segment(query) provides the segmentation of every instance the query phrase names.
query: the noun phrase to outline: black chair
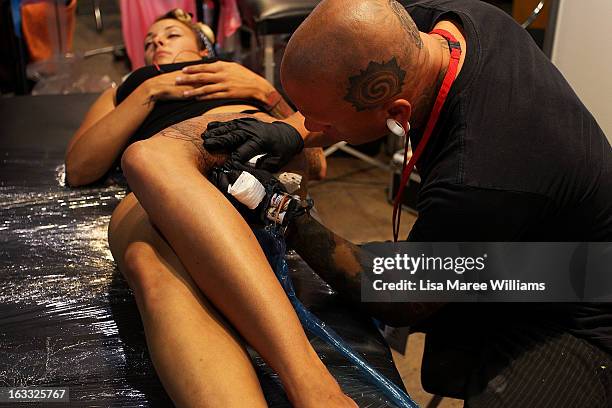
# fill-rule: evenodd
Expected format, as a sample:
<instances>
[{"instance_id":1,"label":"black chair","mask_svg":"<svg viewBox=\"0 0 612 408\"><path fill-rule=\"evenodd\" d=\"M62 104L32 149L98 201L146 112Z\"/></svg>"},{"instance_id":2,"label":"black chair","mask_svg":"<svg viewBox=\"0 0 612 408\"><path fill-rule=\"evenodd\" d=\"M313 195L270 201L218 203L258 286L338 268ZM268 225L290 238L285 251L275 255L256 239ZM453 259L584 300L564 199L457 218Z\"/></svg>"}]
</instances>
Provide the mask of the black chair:
<instances>
[{"instance_id":1,"label":"black chair","mask_svg":"<svg viewBox=\"0 0 612 408\"><path fill-rule=\"evenodd\" d=\"M264 47L264 77L274 85L274 36L276 35L292 33L321 0L237 0L243 22L246 28L250 30L256 40L255 45L263 43ZM211 26L215 33L218 26L219 13L221 5L220 0L213 0L214 6L214 13ZM204 21L204 0L196 0L197 21Z\"/></svg>"},{"instance_id":2,"label":"black chair","mask_svg":"<svg viewBox=\"0 0 612 408\"><path fill-rule=\"evenodd\" d=\"M274 69L275 65L274 54L274 36L282 34L291 34L318 4L320 0L236 0L238 4L244 24L254 35L260 45L263 43L264 51L263 64L265 77L270 83L274 84Z\"/></svg>"},{"instance_id":3,"label":"black chair","mask_svg":"<svg viewBox=\"0 0 612 408\"><path fill-rule=\"evenodd\" d=\"M293 32L321 0L238 0L238 4L245 24L251 28L259 35L265 35L284 34Z\"/></svg>"}]
</instances>

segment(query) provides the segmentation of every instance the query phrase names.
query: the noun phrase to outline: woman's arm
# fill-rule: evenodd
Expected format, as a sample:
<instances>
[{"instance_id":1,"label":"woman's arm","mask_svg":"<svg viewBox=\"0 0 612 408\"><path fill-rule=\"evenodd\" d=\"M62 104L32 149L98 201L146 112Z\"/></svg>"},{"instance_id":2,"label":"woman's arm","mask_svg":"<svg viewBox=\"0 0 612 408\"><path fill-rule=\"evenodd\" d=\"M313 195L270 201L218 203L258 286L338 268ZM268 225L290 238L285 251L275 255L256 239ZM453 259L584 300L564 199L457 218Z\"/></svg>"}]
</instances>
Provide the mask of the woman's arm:
<instances>
[{"instance_id":1,"label":"woman's arm","mask_svg":"<svg viewBox=\"0 0 612 408\"><path fill-rule=\"evenodd\" d=\"M122 103L115 108L114 103L116 89L107 90L99 97L87 113L83 122L69 143L67 149L65 157L67 183L73 187L92 183L104 175L110 168L125 146L130 137L152 109L154 105L145 102L147 98L142 94L144 89L139 87Z\"/></svg>"},{"instance_id":2,"label":"woman's arm","mask_svg":"<svg viewBox=\"0 0 612 408\"><path fill-rule=\"evenodd\" d=\"M184 75L177 79L177 84L189 84L194 86L194 90L189 92L188 96L194 96L200 99L238 98L250 98L259 100L267 106L267 113L276 119L284 119L288 118L296 113L278 91L264 78L238 63L221 61L211 63L187 66L182 70ZM305 151L309 166L309 175L312 180L319 180L325 178L327 166L323 151L318 147L324 145L315 141L318 136L306 131L303 125L303 117L298 112L293 121L300 122L303 134L312 144L307 145L316 147Z\"/></svg>"},{"instance_id":3,"label":"woman's arm","mask_svg":"<svg viewBox=\"0 0 612 408\"><path fill-rule=\"evenodd\" d=\"M175 77L181 73L177 71L154 77L144 82L116 107L115 103L116 89L110 89L104 92L96 101L87 113L83 122L72 138L68 145L65 157L67 183L71 186L80 186L94 182L99 179L108 171L124 149L130 138L154 107L155 100L160 99L184 98L183 93L192 87L175 85Z\"/></svg>"},{"instance_id":4,"label":"woman's arm","mask_svg":"<svg viewBox=\"0 0 612 408\"><path fill-rule=\"evenodd\" d=\"M189 96L194 96L200 99L239 98L251 98L263 102L267 107L267 111L271 116L281 119L292 115L294 111L277 90L264 78L240 64L234 62L216 61L217 62L188 66L183 69L183 76L177 80L177 84L186 84L193 85L195 89L189 92Z\"/></svg>"}]
</instances>

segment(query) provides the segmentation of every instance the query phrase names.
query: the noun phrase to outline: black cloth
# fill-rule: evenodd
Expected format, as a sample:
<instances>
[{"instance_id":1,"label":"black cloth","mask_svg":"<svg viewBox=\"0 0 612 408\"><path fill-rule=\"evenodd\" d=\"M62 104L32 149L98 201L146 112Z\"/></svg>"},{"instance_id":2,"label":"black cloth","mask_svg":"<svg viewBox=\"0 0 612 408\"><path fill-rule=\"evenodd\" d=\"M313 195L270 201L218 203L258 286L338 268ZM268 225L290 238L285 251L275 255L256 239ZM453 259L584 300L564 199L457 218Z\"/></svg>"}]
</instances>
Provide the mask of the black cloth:
<instances>
[{"instance_id":1,"label":"black cloth","mask_svg":"<svg viewBox=\"0 0 612 408\"><path fill-rule=\"evenodd\" d=\"M461 0L433 0L413 3L407 8L421 31L428 32L441 19L454 19L463 26L468 44L465 62L443 108L439 121L419 163L419 171L423 180L418 206L419 218L410 235L411 240L488 241L612 241L612 150L601 129L558 70L535 44L530 35L505 13L493 6L479 1ZM418 144L421 135L417 129L410 134L413 147Z\"/></svg>"},{"instance_id":2,"label":"black cloth","mask_svg":"<svg viewBox=\"0 0 612 408\"><path fill-rule=\"evenodd\" d=\"M250 105L266 111L265 103L255 99L221 98L223 99L205 100L190 99L184 100L157 100L153 109L130 139L130 143L149 138L164 129L174 124L203 114L216 107L230 105ZM139 86L147 80L161 74L179 70L186 66L204 63L212 63L220 60L216 58L206 58L201 60L155 66L145 66L131 73L122 84L118 87L116 95L116 105L120 104L124 100Z\"/></svg>"},{"instance_id":3,"label":"black cloth","mask_svg":"<svg viewBox=\"0 0 612 408\"><path fill-rule=\"evenodd\" d=\"M211 100L198 100L194 99L176 100L160 100L156 101L153 109L147 116L143 122L130 138L128 145L148 138L174 124L199 116L216 107L231 105L250 105L256 107L264 112L268 110L263 102L255 99L222 98ZM204 58L200 60L179 63L144 66L131 73L117 89L115 102L117 106L122 102L139 86L147 80L161 74L179 70L186 66L204 63L211 63L221 60L217 58ZM120 184L127 185L120 164L119 156L109 171L102 179L107 184Z\"/></svg>"},{"instance_id":4,"label":"black cloth","mask_svg":"<svg viewBox=\"0 0 612 408\"><path fill-rule=\"evenodd\" d=\"M408 238L417 241L612 241L612 149L601 129L558 70L540 50L526 31L504 12L484 2L465 0L432 0L428 1L402 1L421 31L428 32L441 20L453 20L463 27L467 44L465 62L443 108L437 125L418 165L422 181L417 207L419 216ZM536 305L496 304L448 304L438 314L437 323L429 323L432 328L447 327L446 336L466 331L466 322L478 322L480 336L488 336L495 331L490 324L501 322L510 327L521 327L527 314L537 321L531 328L550 326L592 343L608 354L612 353L612 308L610 304L548 304ZM418 128L410 132L412 146L417 146L422 134ZM436 338L428 334L428 343Z\"/></svg>"},{"instance_id":5,"label":"black cloth","mask_svg":"<svg viewBox=\"0 0 612 408\"><path fill-rule=\"evenodd\" d=\"M483 328L470 327L460 333L450 333L439 326L442 332L435 336L428 335L423 361L422 382L429 392L465 399L465 407L476 408L555 407L575 407L604 408L612 406L612 357L597 347L567 332L551 326L543 326L535 322L515 327L499 324L493 329L489 328L483 336Z\"/></svg>"}]
</instances>

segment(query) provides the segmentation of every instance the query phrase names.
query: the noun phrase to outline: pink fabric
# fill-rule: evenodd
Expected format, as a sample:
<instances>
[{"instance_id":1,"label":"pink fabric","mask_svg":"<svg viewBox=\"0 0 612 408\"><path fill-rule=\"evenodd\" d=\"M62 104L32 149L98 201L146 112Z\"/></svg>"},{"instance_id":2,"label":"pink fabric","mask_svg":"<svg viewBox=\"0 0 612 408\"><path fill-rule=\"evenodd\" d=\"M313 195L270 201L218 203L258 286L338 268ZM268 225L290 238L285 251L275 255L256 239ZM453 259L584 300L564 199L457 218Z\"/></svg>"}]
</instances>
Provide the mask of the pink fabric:
<instances>
[{"instance_id":1,"label":"pink fabric","mask_svg":"<svg viewBox=\"0 0 612 408\"><path fill-rule=\"evenodd\" d=\"M218 31L216 34L219 45L222 46L225 39L231 36L242 24L240 15L236 0L221 0L221 6Z\"/></svg>"},{"instance_id":2,"label":"pink fabric","mask_svg":"<svg viewBox=\"0 0 612 408\"><path fill-rule=\"evenodd\" d=\"M177 7L193 14L195 19L196 14L195 9L195 0L120 0L122 29L125 46L132 65L132 69L136 69L140 67L144 66L144 39L149 27L157 17Z\"/></svg>"}]
</instances>

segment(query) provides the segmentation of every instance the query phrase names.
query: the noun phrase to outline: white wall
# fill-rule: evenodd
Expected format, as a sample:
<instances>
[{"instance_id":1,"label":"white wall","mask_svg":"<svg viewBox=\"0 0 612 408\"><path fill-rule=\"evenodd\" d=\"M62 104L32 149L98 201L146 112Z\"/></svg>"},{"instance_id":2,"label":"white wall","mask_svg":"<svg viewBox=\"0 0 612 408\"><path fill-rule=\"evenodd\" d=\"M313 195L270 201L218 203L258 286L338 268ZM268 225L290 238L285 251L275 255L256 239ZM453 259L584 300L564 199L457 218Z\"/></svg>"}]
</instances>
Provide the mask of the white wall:
<instances>
[{"instance_id":1,"label":"white wall","mask_svg":"<svg viewBox=\"0 0 612 408\"><path fill-rule=\"evenodd\" d=\"M557 0L559 4L554 40L551 52L551 58L553 62L563 74L580 98L596 119L598 123L612 144L612 0Z\"/></svg>"}]
</instances>

